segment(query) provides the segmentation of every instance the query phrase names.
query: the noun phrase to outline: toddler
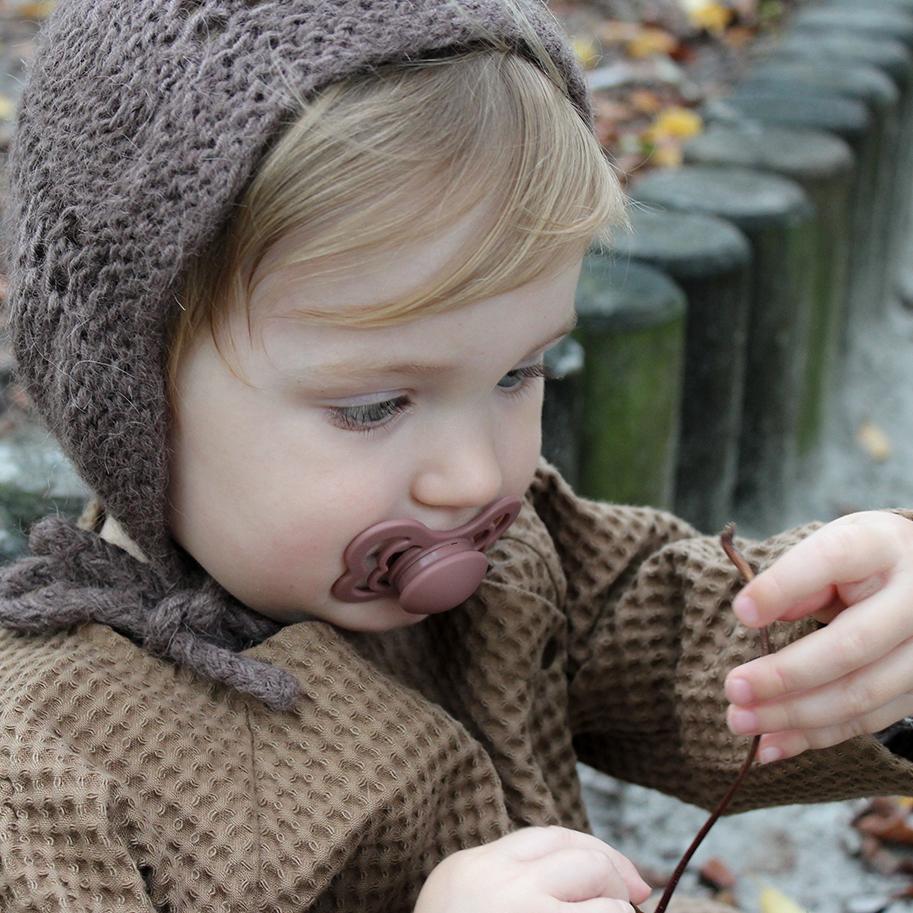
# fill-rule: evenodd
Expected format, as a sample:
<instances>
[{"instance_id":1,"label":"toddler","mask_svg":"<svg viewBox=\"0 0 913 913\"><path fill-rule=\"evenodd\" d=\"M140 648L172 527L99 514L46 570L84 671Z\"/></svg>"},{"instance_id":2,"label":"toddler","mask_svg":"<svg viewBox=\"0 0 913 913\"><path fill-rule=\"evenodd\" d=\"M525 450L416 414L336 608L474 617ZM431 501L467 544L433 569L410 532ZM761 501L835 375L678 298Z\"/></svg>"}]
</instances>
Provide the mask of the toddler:
<instances>
[{"instance_id":1,"label":"toddler","mask_svg":"<svg viewBox=\"0 0 913 913\"><path fill-rule=\"evenodd\" d=\"M606 913L644 902L650 890L626 858L589 833L575 762L711 807L735 776L752 733L763 733L762 760L737 795L734 808L910 791L913 764L878 734L913 710L913 512L870 510L739 546L762 573L745 589L717 542L664 511L580 499L539 452L545 350L573 329L575 282L588 245L625 221L618 183L592 132L590 98L565 36L539 0L62 0L41 31L11 151L11 328L21 382L95 495L78 523L48 516L30 530L30 553L0 574L0 899L3 913L304 913ZM758 659L757 627L769 623L777 655Z\"/></svg>"}]
</instances>

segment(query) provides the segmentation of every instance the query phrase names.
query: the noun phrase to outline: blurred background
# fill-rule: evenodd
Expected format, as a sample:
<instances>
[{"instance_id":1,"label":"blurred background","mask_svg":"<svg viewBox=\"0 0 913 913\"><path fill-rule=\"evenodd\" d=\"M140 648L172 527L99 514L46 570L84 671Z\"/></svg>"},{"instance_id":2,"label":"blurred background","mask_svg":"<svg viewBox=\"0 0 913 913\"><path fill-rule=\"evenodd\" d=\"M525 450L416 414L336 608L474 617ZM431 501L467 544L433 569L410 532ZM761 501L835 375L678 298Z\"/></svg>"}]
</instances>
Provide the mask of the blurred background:
<instances>
[{"instance_id":1,"label":"blurred background","mask_svg":"<svg viewBox=\"0 0 913 913\"><path fill-rule=\"evenodd\" d=\"M593 93L597 135L631 198L631 228L587 255L577 295L579 330L546 356L557 378L547 381L542 450L582 495L673 510L708 535L735 519L740 535L763 536L813 519L826 521L856 510L913 505L913 186L913 0L559 0L548 4L570 37ZM680 889L761 913L901 911L913 906L913 799L897 797L756 811L720 821L693 861ZM24 553L29 525L49 512L78 516L90 494L35 415L19 384L4 328L0 335L0 563ZM580 765L594 832L631 857L654 887L661 887L706 814L664 796L610 779ZM5 211L7 153L38 30L56 3L0 0L0 212ZM5 328L8 255L0 237L0 317Z\"/></svg>"}]
</instances>

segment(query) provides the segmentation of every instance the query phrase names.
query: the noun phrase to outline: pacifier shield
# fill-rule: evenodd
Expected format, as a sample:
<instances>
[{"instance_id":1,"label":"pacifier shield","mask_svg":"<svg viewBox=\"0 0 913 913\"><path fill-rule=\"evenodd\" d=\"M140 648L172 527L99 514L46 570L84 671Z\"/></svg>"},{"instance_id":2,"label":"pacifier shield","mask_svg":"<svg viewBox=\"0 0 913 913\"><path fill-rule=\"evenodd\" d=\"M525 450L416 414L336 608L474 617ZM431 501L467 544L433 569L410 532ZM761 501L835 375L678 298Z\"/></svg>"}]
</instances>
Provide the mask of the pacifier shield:
<instances>
[{"instance_id":1,"label":"pacifier shield","mask_svg":"<svg viewBox=\"0 0 913 913\"><path fill-rule=\"evenodd\" d=\"M379 522L356 536L345 550L346 572L331 586L332 595L341 601L354 602L367 601L390 595L396 596L405 611L415 614L429 614L441 612L460 604L478 588L490 565L483 553L513 522L520 512L521 500L515 497L504 497L492 503L474 519L453 530L434 531L415 520L392 520ZM376 565L371 558L376 554Z\"/></svg>"}]
</instances>

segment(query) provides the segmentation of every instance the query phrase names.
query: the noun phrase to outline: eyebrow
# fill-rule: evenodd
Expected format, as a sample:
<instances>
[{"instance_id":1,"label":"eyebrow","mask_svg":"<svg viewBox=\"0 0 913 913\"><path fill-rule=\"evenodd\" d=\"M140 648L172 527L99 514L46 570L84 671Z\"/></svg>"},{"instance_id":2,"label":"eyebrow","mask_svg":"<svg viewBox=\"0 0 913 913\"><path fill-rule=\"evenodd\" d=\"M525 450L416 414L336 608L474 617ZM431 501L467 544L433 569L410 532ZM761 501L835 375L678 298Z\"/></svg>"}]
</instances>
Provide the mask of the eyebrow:
<instances>
[{"instance_id":1,"label":"eyebrow","mask_svg":"<svg viewBox=\"0 0 913 913\"><path fill-rule=\"evenodd\" d=\"M392 364L385 362L346 362L322 363L308 367L308 373L332 374L341 378L360 377L367 375L378 376L390 375L411 376L423 376L440 373L454 369L449 366L429 364L411 361ZM553 336L532 349L526 357L543 348L547 347L571 332L578 324L578 315L574 313Z\"/></svg>"}]
</instances>

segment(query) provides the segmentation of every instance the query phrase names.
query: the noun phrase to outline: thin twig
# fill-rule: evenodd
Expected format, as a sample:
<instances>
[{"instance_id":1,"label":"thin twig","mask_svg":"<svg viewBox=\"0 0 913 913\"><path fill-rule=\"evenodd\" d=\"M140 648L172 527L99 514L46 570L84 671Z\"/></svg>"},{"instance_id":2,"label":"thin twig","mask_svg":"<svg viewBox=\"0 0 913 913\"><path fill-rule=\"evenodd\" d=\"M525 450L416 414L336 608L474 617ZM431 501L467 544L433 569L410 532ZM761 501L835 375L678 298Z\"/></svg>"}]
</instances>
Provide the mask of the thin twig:
<instances>
[{"instance_id":1,"label":"thin twig","mask_svg":"<svg viewBox=\"0 0 913 913\"><path fill-rule=\"evenodd\" d=\"M677 865L653 913L664 913L685 869L706 835L719 817L724 813L754 762L760 738L757 734L753 739L749 750L736 779L702 826ZM736 524L729 522L720 536L721 544L726 554L736 567L746 583L754 579L754 572L732 543ZM763 655L771 653L768 627L764 626L759 629ZM642 913L638 907L634 906L635 913Z\"/></svg>"}]
</instances>

